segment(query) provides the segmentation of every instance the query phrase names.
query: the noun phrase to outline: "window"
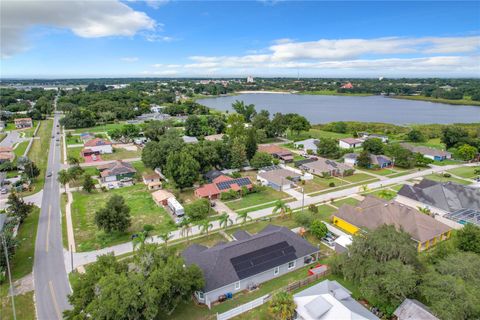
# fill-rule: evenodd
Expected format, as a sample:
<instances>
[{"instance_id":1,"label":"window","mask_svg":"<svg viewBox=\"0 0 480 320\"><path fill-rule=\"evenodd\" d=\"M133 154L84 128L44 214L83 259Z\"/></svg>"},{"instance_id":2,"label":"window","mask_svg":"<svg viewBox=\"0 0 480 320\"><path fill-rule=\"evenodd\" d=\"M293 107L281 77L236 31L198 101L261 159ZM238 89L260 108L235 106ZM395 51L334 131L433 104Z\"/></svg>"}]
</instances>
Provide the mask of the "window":
<instances>
[{"instance_id":1,"label":"window","mask_svg":"<svg viewBox=\"0 0 480 320\"><path fill-rule=\"evenodd\" d=\"M240 288L240 281L239 281L235 283L235 290L239 290Z\"/></svg>"},{"instance_id":2,"label":"window","mask_svg":"<svg viewBox=\"0 0 480 320\"><path fill-rule=\"evenodd\" d=\"M274 275L278 275L280 270L278 266L274 268Z\"/></svg>"},{"instance_id":3,"label":"window","mask_svg":"<svg viewBox=\"0 0 480 320\"><path fill-rule=\"evenodd\" d=\"M295 268L296 262L294 261L292 261L288 263L288 268L289 270Z\"/></svg>"}]
</instances>

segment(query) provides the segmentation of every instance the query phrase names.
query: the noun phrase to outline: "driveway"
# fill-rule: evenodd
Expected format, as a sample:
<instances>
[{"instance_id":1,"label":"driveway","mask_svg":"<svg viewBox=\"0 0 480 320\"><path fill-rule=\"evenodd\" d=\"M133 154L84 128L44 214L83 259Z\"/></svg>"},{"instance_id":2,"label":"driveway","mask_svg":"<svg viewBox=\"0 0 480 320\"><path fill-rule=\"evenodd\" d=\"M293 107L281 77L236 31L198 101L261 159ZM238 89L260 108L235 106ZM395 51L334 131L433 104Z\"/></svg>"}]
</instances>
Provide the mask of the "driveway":
<instances>
[{"instance_id":1,"label":"driveway","mask_svg":"<svg viewBox=\"0 0 480 320\"><path fill-rule=\"evenodd\" d=\"M17 143L24 141L25 139L20 137L20 132L16 131L10 131L6 137L0 142L0 147L12 147Z\"/></svg>"}]
</instances>

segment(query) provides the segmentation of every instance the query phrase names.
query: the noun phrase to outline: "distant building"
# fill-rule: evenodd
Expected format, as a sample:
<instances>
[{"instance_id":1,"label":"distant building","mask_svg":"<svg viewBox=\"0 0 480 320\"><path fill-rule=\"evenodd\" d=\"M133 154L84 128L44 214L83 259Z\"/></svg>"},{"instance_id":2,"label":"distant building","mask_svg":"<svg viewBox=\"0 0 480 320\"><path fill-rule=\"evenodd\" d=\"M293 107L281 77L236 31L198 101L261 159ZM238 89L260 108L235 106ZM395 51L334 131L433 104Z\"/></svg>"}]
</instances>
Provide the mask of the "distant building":
<instances>
[{"instance_id":1,"label":"distant building","mask_svg":"<svg viewBox=\"0 0 480 320\"><path fill-rule=\"evenodd\" d=\"M379 139L384 143L388 142L388 136L377 134L373 134L365 132L359 132L358 135L359 139L360 138L366 139L375 138Z\"/></svg>"},{"instance_id":2,"label":"distant building","mask_svg":"<svg viewBox=\"0 0 480 320\"><path fill-rule=\"evenodd\" d=\"M295 148L300 149L302 149L306 154L311 153L315 154L317 153L319 140L317 139L310 138L310 139L303 140L294 142L294 144Z\"/></svg>"},{"instance_id":3,"label":"distant building","mask_svg":"<svg viewBox=\"0 0 480 320\"><path fill-rule=\"evenodd\" d=\"M15 156L14 151L13 153L13 148L9 147L0 147L0 163L4 163L5 162L10 161L10 162L14 160Z\"/></svg>"},{"instance_id":4,"label":"distant building","mask_svg":"<svg viewBox=\"0 0 480 320\"><path fill-rule=\"evenodd\" d=\"M235 179L225 175L221 175L214 179L212 183L204 185L196 189L194 193L197 197L204 198L215 199L219 198L220 194L232 190L240 192L243 186L250 190L253 188L253 184L249 177L235 178Z\"/></svg>"},{"instance_id":5,"label":"distant building","mask_svg":"<svg viewBox=\"0 0 480 320\"><path fill-rule=\"evenodd\" d=\"M113 153L112 142L109 141L101 138L95 138L91 140L86 141L84 145L85 149L84 148L84 153L85 155L86 151L91 154L108 154Z\"/></svg>"},{"instance_id":6,"label":"distant building","mask_svg":"<svg viewBox=\"0 0 480 320\"><path fill-rule=\"evenodd\" d=\"M350 138L344 138L339 140L339 147L345 149L356 148L361 147L364 141L364 139Z\"/></svg>"},{"instance_id":7,"label":"distant building","mask_svg":"<svg viewBox=\"0 0 480 320\"><path fill-rule=\"evenodd\" d=\"M277 146L279 145L271 144L267 144L265 145L259 145L258 148L258 152L263 152L267 153L271 155L275 158L279 159L285 162L292 162L294 158L292 152L287 149Z\"/></svg>"},{"instance_id":8,"label":"distant building","mask_svg":"<svg viewBox=\"0 0 480 320\"><path fill-rule=\"evenodd\" d=\"M349 82L341 86L342 89L352 89L353 87L352 83Z\"/></svg>"},{"instance_id":9,"label":"distant building","mask_svg":"<svg viewBox=\"0 0 480 320\"><path fill-rule=\"evenodd\" d=\"M33 127L33 122L31 118L16 118L18 119L14 119L14 123L16 128L18 129L29 128Z\"/></svg>"},{"instance_id":10,"label":"distant building","mask_svg":"<svg viewBox=\"0 0 480 320\"><path fill-rule=\"evenodd\" d=\"M204 137L205 140L210 141L221 141L223 138L224 134L216 134L212 135L209 135Z\"/></svg>"},{"instance_id":11,"label":"distant building","mask_svg":"<svg viewBox=\"0 0 480 320\"><path fill-rule=\"evenodd\" d=\"M437 149L427 147L423 146L416 146L406 143L401 143L400 145L404 148L411 151L412 152L421 154L426 158L437 161L443 161L449 159L451 159L452 155L450 152L445 151Z\"/></svg>"},{"instance_id":12,"label":"distant building","mask_svg":"<svg viewBox=\"0 0 480 320\"><path fill-rule=\"evenodd\" d=\"M135 168L130 163L121 161L122 160L118 160L111 163L104 165L98 167L100 174L102 182L112 182L124 180L129 180L133 178L136 173Z\"/></svg>"},{"instance_id":13,"label":"distant building","mask_svg":"<svg viewBox=\"0 0 480 320\"><path fill-rule=\"evenodd\" d=\"M255 83L254 77L252 76L248 76L246 82L249 83Z\"/></svg>"},{"instance_id":14,"label":"distant building","mask_svg":"<svg viewBox=\"0 0 480 320\"><path fill-rule=\"evenodd\" d=\"M369 168L387 168L392 166L392 161L389 157L382 155L375 155L371 154L370 157L370 164ZM344 155L344 163L352 166L356 166L357 164L359 154L353 153L349 153Z\"/></svg>"},{"instance_id":15,"label":"distant building","mask_svg":"<svg viewBox=\"0 0 480 320\"><path fill-rule=\"evenodd\" d=\"M189 136L183 135L185 136L182 136L183 141L186 143L198 143L198 139L195 137Z\"/></svg>"}]
</instances>

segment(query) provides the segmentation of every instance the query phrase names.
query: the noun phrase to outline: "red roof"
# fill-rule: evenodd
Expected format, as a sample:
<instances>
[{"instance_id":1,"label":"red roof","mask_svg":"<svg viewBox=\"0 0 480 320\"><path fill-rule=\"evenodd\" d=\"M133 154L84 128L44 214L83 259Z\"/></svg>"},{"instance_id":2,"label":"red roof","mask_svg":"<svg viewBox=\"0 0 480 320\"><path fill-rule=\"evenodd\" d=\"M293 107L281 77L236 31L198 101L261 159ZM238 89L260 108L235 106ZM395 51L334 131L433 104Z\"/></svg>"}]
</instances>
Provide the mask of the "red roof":
<instances>
[{"instance_id":1,"label":"red roof","mask_svg":"<svg viewBox=\"0 0 480 320\"><path fill-rule=\"evenodd\" d=\"M113 144L109 141L99 138L95 138L86 142L85 142L84 146L87 147L102 146L106 145L110 145Z\"/></svg>"},{"instance_id":2,"label":"red roof","mask_svg":"<svg viewBox=\"0 0 480 320\"><path fill-rule=\"evenodd\" d=\"M346 89L352 89L353 87L353 86L350 82L348 83L347 83L341 86L341 88Z\"/></svg>"},{"instance_id":3,"label":"red roof","mask_svg":"<svg viewBox=\"0 0 480 320\"><path fill-rule=\"evenodd\" d=\"M218 195L220 192L221 191L217 188L215 183L211 183L209 184L203 185L203 186L197 189L196 189L195 193L200 197L208 197Z\"/></svg>"},{"instance_id":4,"label":"red roof","mask_svg":"<svg viewBox=\"0 0 480 320\"><path fill-rule=\"evenodd\" d=\"M217 183L233 180L231 177L224 175L220 175L222 176L219 176L212 181L212 182L216 184Z\"/></svg>"}]
</instances>

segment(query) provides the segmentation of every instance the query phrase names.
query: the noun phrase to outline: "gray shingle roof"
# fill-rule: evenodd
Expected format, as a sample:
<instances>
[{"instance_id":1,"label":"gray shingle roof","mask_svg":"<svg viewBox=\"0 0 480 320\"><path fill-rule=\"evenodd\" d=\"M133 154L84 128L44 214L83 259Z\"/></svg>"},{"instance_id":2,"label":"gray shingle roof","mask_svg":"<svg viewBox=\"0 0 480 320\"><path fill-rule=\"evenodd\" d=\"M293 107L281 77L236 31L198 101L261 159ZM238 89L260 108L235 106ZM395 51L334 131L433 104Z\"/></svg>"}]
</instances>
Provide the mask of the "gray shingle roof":
<instances>
[{"instance_id":1,"label":"gray shingle roof","mask_svg":"<svg viewBox=\"0 0 480 320\"><path fill-rule=\"evenodd\" d=\"M480 189L470 187L451 182L444 183L423 179L420 183L413 186L407 185L403 186L397 194L426 204L446 211L451 212L464 208L480 210Z\"/></svg>"},{"instance_id":2,"label":"gray shingle roof","mask_svg":"<svg viewBox=\"0 0 480 320\"><path fill-rule=\"evenodd\" d=\"M402 303L394 312L394 315L398 317L398 319L403 320L415 320L419 319L424 320L440 320L435 316L433 315L427 307L418 301L414 299L410 299L406 298Z\"/></svg>"},{"instance_id":3,"label":"gray shingle roof","mask_svg":"<svg viewBox=\"0 0 480 320\"><path fill-rule=\"evenodd\" d=\"M270 225L260 232L245 239L230 242L209 248L195 244L188 247L182 254L187 265L196 264L202 269L206 283L204 290L206 292L231 284L240 280L232 264L231 259L264 248L283 242L287 242L291 246L295 248L295 254L297 258L316 253L318 249L302 238L287 228Z\"/></svg>"}]
</instances>

